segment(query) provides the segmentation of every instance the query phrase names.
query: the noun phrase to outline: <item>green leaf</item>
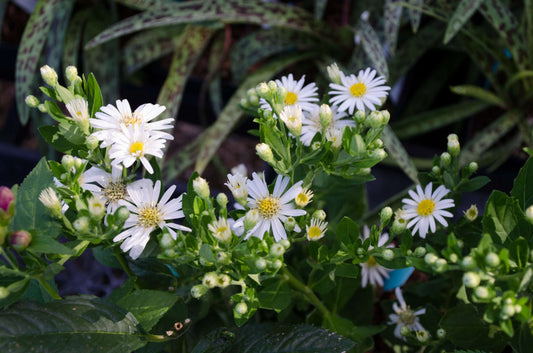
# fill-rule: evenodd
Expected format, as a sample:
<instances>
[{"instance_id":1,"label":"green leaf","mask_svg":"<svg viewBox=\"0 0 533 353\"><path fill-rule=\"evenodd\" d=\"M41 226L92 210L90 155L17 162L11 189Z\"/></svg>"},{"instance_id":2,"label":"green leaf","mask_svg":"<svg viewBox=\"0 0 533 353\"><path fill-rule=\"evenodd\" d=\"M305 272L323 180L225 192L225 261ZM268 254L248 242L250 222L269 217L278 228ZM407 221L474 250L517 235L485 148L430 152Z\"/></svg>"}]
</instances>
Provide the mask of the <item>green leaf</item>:
<instances>
[{"instance_id":1,"label":"green leaf","mask_svg":"<svg viewBox=\"0 0 533 353\"><path fill-rule=\"evenodd\" d=\"M75 252L70 248L61 243L52 237L59 235L61 228L58 226L52 230L52 228L48 228L47 232L43 232L39 229L36 229L29 247L28 246L27 250L37 254L56 254L75 255Z\"/></svg>"},{"instance_id":2,"label":"green leaf","mask_svg":"<svg viewBox=\"0 0 533 353\"><path fill-rule=\"evenodd\" d=\"M133 315L101 299L95 297L82 295L44 304L39 304L31 302L20 302L0 312L0 350L4 352L18 353L37 352L50 349L58 353L92 353L98 350L105 352L128 352L140 348L146 344L137 321Z\"/></svg>"},{"instance_id":3,"label":"green leaf","mask_svg":"<svg viewBox=\"0 0 533 353\"><path fill-rule=\"evenodd\" d=\"M209 334L198 343L191 353L242 353L246 352L263 353L286 353L290 352L307 353L337 353L346 352L355 346L354 342L335 333L308 325L297 325L262 323L264 324L250 324L234 330L219 329Z\"/></svg>"},{"instance_id":4,"label":"green leaf","mask_svg":"<svg viewBox=\"0 0 533 353\"><path fill-rule=\"evenodd\" d=\"M176 294L161 291L144 289L139 289L127 294L116 301L115 303L133 314L144 329L148 332L171 307L176 303L179 298Z\"/></svg>"},{"instance_id":5,"label":"green leaf","mask_svg":"<svg viewBox=\"0 0 533 353\"><path fill-rule=\"evenodd\" d=\"M62 63L64 67L71 65L77 66L80 50L80 46L83 36L84 27L86 22L88 18L91 14L91 9L88 8L77 12L73 15L68 25L64 40L63 46Z\"/></svg>"},{"instance_id":6,"label":"green leaf","mask_svg":"<svg viewBox=\"0 0 533 353\"><path fill-rule=\"evenodd\" d=\"M373 347L373 341L372 336L385 330L386 325L365 326L356 326L351 321L341 317L331 315L324 319L323 326L331 331L336 332L357 342L356 352L365 352L369 350Z\"/></svg>"},{"instance_id":7,"label":"green leaf","mask_svg":"<svg viewBox=\"0 0 533 353\"><path fill-rule=\"evenodd\" d=\"M471 17L484 0L461 0L452 16L448 22L448 23L444 38L444 44L447 44Z\"/></svg>"},{"instance_id":8,"label":"green leaf","mask_svg":"<svg viewBox=\"0 0 533 353\"><path fill-rule=\"evenodd\" d=\"M288 307L291 303L291 294L289 286L287 282L278 278L274 278L263 282L263 289L257 293L257 297L259 300L259 306L262 308L274 310L279 313L279 312Z\"/></svg>"},{"instance_id":9,"label":"green leaf","mask_svg":"<svg viewBox=\"0 0 533 353\"><path fill-rule=\"evenodd\" d=\"M156 7L164 5L169 3L170 0L115 0L119 3L121 3L129 7L140 10L145 10Z\"/></svg>"},{"instance_id":10,"label":"green leaf","mask_svg":"<svg viewBox=\"0 0 533 353\"><path fill-rule=\"evenodd\" d=\"M89 106L89 112L91 117L94 117L96 112L100 110L100 108L103 104L103 99L100 87L93 73L90 73L88 77L84 86L85 92L86 90Z\"/></svg>"},{"instance_id":11,"label":"green leaf","mask_svg":"<svg viewBox=\"0 0 533 353\"><path fill-rule=\"evenodd\" d=\"M471 179L466 182L459 185L456 190L458 191L465 192L470 192L475 191L481 188L490 182L489 178L485 176L479 176Z\"/></svg>"},{"instance_id":12,"label":"green leaf","mask_svg":"<svg viewBox=\"0 0 533 353\"><path fill-rule=\"evenodd\" d=\"M387 78L389 77L389 72L386 59L382 47L382 45L376 32L368 22L364 20L359 20L356 32L360 37L362 46L366 54L379 74Z\"/></svg>"},{"instance_id":13,"label":"green leaf","mask_svg":"<svg viewBox=\"0 0 533 353\"><path fill-rule=\"evenodd\" d=\"M529 254L529 246L527 241L524 237L520 237L514 241L508 246L509 252L509 259L515 262L519 270L527 266L528 262Z\"/></svg>"},{"instance_id":14,"label":"green leaf","mask_svg":"<svg viewBox=\"0 0 533 353\"><path fill-rule=\"evenodd\" d=\"M31 278L29 276L25 277L18 275L8 274L5 270L0 273L0 286L4 287L8 289L9 293L6 297L0 299L0 307L4 308L18 301L24 294L29 286Z\"/></svg>"},{"instance_id":15,"label":"green leaf","mask_svg":"<svg viewBox=\"0 0 533 353\"><path fill-rule=\"evenodd\" d=\"M53 176L47 166L46 160L43 157L36 166L24 180L20 186L17 193L17 201L15 205L15 215L10 225L10 230L37 230L46 236L52 237L59 234L46 234L51 230L56 230L57 224L49 215L49 211L38 199L41 191L54 185L53 180Z\"/></svg>"},{"instance_id":16,"label":"green leaf","mask_svg":"<svg viewBox=\"0 0 533 353\"><path fill-rule=\"evenodd\" d=\"M415 7L411 8L408 8L408 13L412 29L412 30L415 34L418 30L420 24L422 12L414 8L419 7L423 4L423 0L408 0L410 4L411 4Z\"/></svg>"},{"instance_id":17,"label":"green leaf","mask_svg":"<svg viewBox=\"0 0 533 353\"><path fill-rule=\"evenodd\" d=\"M502 108L506 108L506 103L502 99L492 92L489 91L477 86L471 85L462 85L458 86L451 86L451 91L457 94L474 98L476 98L489 104L498 106Z\"/></svg>"},{"instance_id":18,"label":"green leaf","mask_svg":"<svg viewBox=\"0 0 533 353\"><path fill-rule=\"evenodd\" d=\"M418 179L418 171L414 163L410 158L408 154L403 145L389 125L387 125L383 131L381 136L386 149L391 156L397 164L408 177L414 182L418 184L420 183Z\"/></svg>"},{"instance_id":19,"label":"green leaf","mask_svg":"<svg viewBox=\"0 0 533 353\"><path fill-rule=\"evenodd\" d=\"M360 234L359 226L353 220L348 217L343 217L337 226L336 232L336 236L340 242L346 245L350 245L356 243L359 239L359 232Z\"/></svg>"},{"instance_id":20,"label":"green leaf","mask_svg":"<svg viewBox=\"0 0 533 353\"><path fill-rule=\"evenodd\" d=\"M518 221L517 216L517 211L520 212L518 208L517 201L509 197L503 192L495 190L492 193L485 207L485 213L482 222L484 231L490 233L493 241L503 244L507 239L509 235L517 225Z\"/></svg>"},{"instance_id":21,"label":"green leaf","mask_svg":"<svg viewBox=\"0 0 533 353\"><path fill-rule=\"evenodd\" d=\"M400 0L385 0L384 8L384 20L385 38L389 49L393 55L396 49L396 47L400 25L401 23L402 7L395 4Z\"/></svg>"},{"instance_id":22,"label":"green leaf","mask_svg":"<svg viewBox=\"0 0 533 353\"><path fill-rule=\"evenodd\" d=\"M517 199L521 208L525 211L529 206L533 204L533 158L529 158L524 165L520 170L518 176L514 179L513 187L510 194Z\"/></svg>"}]
</instances>

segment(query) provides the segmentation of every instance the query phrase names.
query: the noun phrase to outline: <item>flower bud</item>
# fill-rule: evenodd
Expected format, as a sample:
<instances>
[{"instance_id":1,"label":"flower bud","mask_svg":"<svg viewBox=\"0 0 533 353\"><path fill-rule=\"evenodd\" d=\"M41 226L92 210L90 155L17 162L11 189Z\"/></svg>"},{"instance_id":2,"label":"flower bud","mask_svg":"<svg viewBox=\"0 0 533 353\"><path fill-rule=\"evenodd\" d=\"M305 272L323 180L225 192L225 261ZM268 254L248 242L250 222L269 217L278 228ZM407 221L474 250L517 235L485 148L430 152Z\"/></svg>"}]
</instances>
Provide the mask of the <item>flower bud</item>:
<instances>
[{"instance_id":1,"label":"flower bud","mask_svg":"<svg viewBox=\"0 0 533 353\"><path fill-rule=\"evenodd\" d=\"M71 155L70 155L67 154L62 157L61 162L62 166L64 167L66 171L70 171L73 169L74 165L74 157Z\"/></svg>"},{"instance_id":2,"label":"flower bud","mask_svg":"<svg viewBox=\"0 0 533 353\"><path fill-rule=\"evenodd\" d=\"M9 207L14 200L15 198L13 193L11 189L5 186L0 186L0 209L1 209L7 212Z\"/></svg>"},{"instance_id":3,"label":"flower bud","mask_svg":"<svg viewBox=\"0 0 533 353\"><path fill-rule=\"evenodd\" d=\"M240 103L239 101L240 106L242 106L244 108L250 108L251 106L249 101L245 98L241 98Z\"/></svg>"},{"instance_id":4,"label":"flower bud","mask_svg":"<svg viewBox=\"0 0 533 353\"><path fill-rule=\"evenodd\" d=\"M372 147L373 149L382 148L383 148L384 145L382 140L378 138L379 139L377 139L373 142Z\"/></svg>"},{"instance_id":5,"label":"flower bud","mask_svg":"<svg viewBox=\"0 0 533 353\"><path fill-rule=\"evenodd\" d=\"M384 160L387 156L387 154L384 149L379 148L372 151L369 156L372 159Z\"/></svg>"},{"instance_id":6,"label":"flower bud","mask_svg":"<svg viewBox=\"0 0 533 353\"><path fill-rule=\"evenodd\" d=\"M490 252L485 257L485 262L487 266L492 267L496 267L500 264L500 260L497 254Z\"/></svg>"},{"instance_id":7,"label":"flower bud","mask_svg":"<svg viewBox=\"0 0 533 353\"><path fill-rule=\"evenodd\" d=\"M266 82L260 82L256 87L256 92L259 97L266 99L270 99L272 95L270 89L269 84L268 86Z\"/></svg>"},{"instance_id":8,"label":"flower bud","mask_svg":"<svg viewBox=\"0 0 533 353\"><path fill-rule=\"evenodd\" d=\"M72 83L76 82L79 78L77 69L75 66L69 65L71 66L67 66L65 70L65 75L66 79Z\"/></svg>"},{"instance_id":9,"label":"flower bud","mask_svg":"<svg viewBox=\"0 0 533 353\"><path fill-rule=\"evenodd\" d=\"M265 143L260 143L256 145L256 151L259 157L269 164L273 164L275 163L273 153L269 145Z\"/></svg>"},{"instance_id":10,"label":"flower bud","mask_svg":"<svg viewBox=\"0 0 533 353\"><path fill-rule=\"evenodd\" d=\"M55 191L50 187L49 187L40 192L39 199L44 206L48 208L55 217L60 218L62 215L62 208L61 203Z\"/></svg>"},{"instance_id":11,"label":"flower bud","mask_svg":"<svg viewBox=\"0 0 533 353\"><path fill-rule=\"evenodd\" d=\"M421 257L425 255L426 253L426 249L423 247L417 247L414 252L414 255L418 257Z\"/></svg>"},{"instance_id":12,"label":"flower bud","mask_svg":"<svg viewBox=\"0 0 533 353\"><path fill-rule=\"evenodd\" d=\"M41 113L47 113L48 111L45 105L43 104L39 104L37 107Z\"/></svg>"},{"instance_id":13,"label":"flower bud","mask_svg":"<svg viewBox=\"0 0 533 353\"><path fill-rule=\"evenodd\" d=\"M213 288L217 286L218 284L218 275L214 272L209 272L205 274L202 280L202 283L205 287L209 288Z\"/></svg>"},{"instance_id":14,"label":"flower bud","mask_svg":"<svg viewBox=\"0 0 533 353\"><path fill-rule=\"evenodd\" d=\"M248 307L246 303L244 302L240 302L235 305L235 312L239 314L240 315L245 315L248 311Z\"/></svg>"},{"instance_id":15,"label":"flower bud","mask_svg":"<svg viewBox=\"0 0 533 353\"><path fill-rule=\"evenodd\" d=\"M380 215L380 220L382 224L388 224L392 216L393 212L393 211L391 207L385 207L381 210Z\"/></svg>"},{"instance_id":16,"label":"flower bud","mask_svg":"<svg viewBox=\"0 0 533 353\"><path fill-rule=\"evenodd\" d=\"M316 141L312 143L311 148L314 151L319 150L322 146L321 142L320 141Z\"/></svg>"},{"instance_id":17,"label":"flower bud","mask_svg":"<svg viewBox=\"0 0 533 353\"><path fill-rule=\"evenodd\" d=\"M219 193L216 197L216 200L219 206L223 208L225 208L226 207L228 203L228 199L227 195L223 193Z\"/></svg>"},{"instance_id":18,"label":"flower bud","mask_svg":"<svg viewBox=\"0 0 533 353\"><path fill-rule=\"evenodd\" d=\"M439 258L435 263L434 267L435 271L439 272L443 272L446 270L447 266L447 262L445 259L441 258Z\"/></svg>"},{"instance_id":19,"label":"flower bud","mask_svg":"<svg viewBox=\"0 0 533 353\"><path fill-rule=\"evenodd\" d=\"M416 334L417 340L422 343L423 343L427 342L430 338L429 332L425 330L419 330L421 331L417 331Z\"/></svg>"},{"instance_id":20,"label":"flower bud","mask_svg":"<svg viewBox=\"0 0 533 353\"><path fill-rule=\"evenodd\" d=\"M294 217L288 217L285 221L283 225L284 225L284 227L287 232L291 232L295 229L296 225L296 219L295 221Z\"/></svg>"},{"instance_id":21,"label":"flower bud","mask_svg":"<svg viewBox=\"0 0 533 353\"><path fill-rule=\"evenodd\" d=\"M464 285L469 288L476 288L480 283L480 276L473 272L467 272L463 275L463 279L462 280Z\"/></svg>"},{"instance_id":22,"label":"flower bud","mask_svg":"<svg viewBox=\"0 0 533 353\"><path fill-rule=\"evenodd\" d=\"M55 70L49 66L45 65L40 68L40 72L42 77L45 82L46 83L51 86L54 87L57 85L58 81L58 76Z\"/></svg>"},{"instance_id":23,"label":"flower bud","mask_svg":"<svg viewBox=\"0 0 533 353\"><path fill-rule=\"evenodd\" d=\"M312 214L312 218L315 218L321 221L325 221L326 217L326 212L323 210L317 210Z\"/></svg>"},{"instance_id":24,"label":"flower bud","mask_svg":"<svg viewBox=\"0 0 533 353\"><path fill-rule=\"evenodd\" d=\"M196 194L201 198L204 199L208 199L210 196L210 191L209 186L207 182L204 178L198 176L198 177L193 180L193 189Z\"/></svg>"},{"instance_id":25,"label":"flower bud","mask_svg":"<svg viewBox=\"0 0 533 353\"><path fill-rule=\"evenodd\" d=\"M392 261L394 258L394 252L390 249L385 249L384 251L383 249L382 256L383 258L388 261Z\"/></svg>"},{"instance_id":26,"label":"flower bud","mask_svg":"<svg viewBox=\"0 0 533 353\"><path fill-rule=\"evenodd\" d=\"M78 218L73 222L73 226L76 231L83 234L86 233L88 233L90 223L88 218L84 216Z\"/></svg>"},{"instance_id":27,"label":"flower bud","mask_svg":"<svg viewBox=\"0 0 533 353\"><path fill-rule=\"evenodd\" d=\"M332 112L330 106L326 104L322 104L319 109L319 114L320 122L323 128L327 129L331 123L332 119Z\"/></svg>"},{"instance_id":28,"label":"flower bud","mask_svg":"<svg viewBox=\"0 0 533 353\"><path fill-rule=\"evenodd\" d=\"M215 256L217 263L223 265L227 265L231 263L231 258L226 252L220 251L222 252L218 252Z\"/></svg>"},{"instance_id":29,"label":"flower bud","mask_svg":"<svg viewBox=\"0 0 533 353\"><path fill-rule=\"evenodd\" d=\"M207 287L201 284L200 284L192 287L190 292L192 297L197 299L201 297L207 293L208 289Z\"/></svg>"},{"instance_id":30,"label":"flower bud","mask_svg":"<svg viewBox=\"0 0 533 353\"><path fill-rule=\"evenodd\" d=\"M500 318L501 316L502 320L505 320L513 316L515 313L514 305L507 305L507 304L503 306L500 313Z\"/></svg>"},{"instance_id":31,"label":"flower bud","mask_svg":"<svg viewBox=\"0 0 533 353\"><path fill-rule=\"evenodd\" d=\"M434 175L440 175L441 173L441 168L438 166L433 166L431 170Z\"/></svg>"},{"instance_id":32,"label":"flower bud","mask_svg":"<svg viewBox=\"0 0 533 353\"><path fill-rule=\"evenodd\" d=\"M217 285L217 286L221 288L225 288L231 284L231 277L226 274L220 274L219 276L218 274Z\"/></svg>"},{"instance_id":33,"label":"flower bud","mask_svg":"<svg viewBox=\"0 0 533 353\"><path fill-rule=\"evenodd\" d=\"M74 167L77 171L78 170L84 166L85 162L83 159L76 157L74 157Z\"/></svg>"},{"instance_id":34,"label":"flower bud","mask_svg":"<svg viewBox=\"0 0 533 353\"><path fill-rule=\"evenodd\" d=\"M447 148L448 152L451 156L456 157L460 152L460 146L458 138L456 134L449 134L447 140L448 138Z\"/></svg>"},{"instance_id":35,"label":"flower bud","mask_svg":"<svg viewBox=\"0 0 533 353\"><path fill-rule=\"evenodd\" d=\"M259 220L259 211L255 208L248 211L245 216L244 222L244 226L245 230L249 230L251 229L256 225Z\"/></svg>"},{"instance_id":36,"label":"flower bud","mask_svg":"<svg viewBox=\"0 0 533 353\"><path fill-rule=\"evenodd\" d=\"M102 218L103 218L106 213L106 207L105 200L96 195L94 195L87 200L88 204L88 210L92 218L98 220Z\"/></svg>"},{"instance_id":37,"label":"flower bud","mask_svg":"<svg viewBox=\"0 0 533 353\"><path fill-rule=\"evenodd\" d=\"M23 230L12 232L9 237L9 242L12 248L18 252L20 252L26 249L30 244L32 239L32 235L28 232Z\"/></svg>"},{"instance_id":38,"label":"flower bud","mask_svg":"<svg viewBox=\"0 0 533 353\"><path fill-rule=\"evenodd\" d=\"M384 119L382 114L378 111L374 111L369 114L369 115L365 121L365 124L370 127L374 129L377 129L383 126Z\"/></svg>"},{"instance_id":39,"label":"flower bud","mask_svg":"<svg viewBox=\"0 0 533 353\"><path fill-rule=\"evenodd\" d=\"M381 112L383 119L383 125L389 124L388 123L390 120L390 114L388 110L382 110Z\"/></svg>"},{"instance_id":40,"label":"flower bud","mask_svg":"<svg viewBox=\"0 0 533 353\"><path fill-rule=\"evenodd\" d=\"M278 89L278 87L275 81L271 80L267 83L269 89L272 93L276 93Z\"/></svg>"},{"instance_id":41,"label":"flower bud","mask_svg":"<svg viewBox=\"0 0 533 353\"><path fill-rule=\"evenodd\" d=\"M532 205L528 207L525 212L526 219L529 223L533 224L533 205Z\"/></svg>"},{"instance_id":42,"label":"flower bud","mask_svg":"<svg viewBox=\"0 0 533 353\"><path fill-rule=\"evenodd\" d=\"M475 297L482 300L490 298L489 297L489 291L486 287L482 286L477 286L479 287L475 288L474 293Z\"/></svg>"},{"instance_id":43,"label":"flower bud","mask_svg":"<svg viewBox=\"0 0 533 353\"><path fill-rule=\"evenodd\" d=\"M0 300L7 298L10 294L9 288L3 287L4 286L0 287Z\"/></svg>"},{"instance_id":44,"label":"flower bud","mask_svg":"<svg viewBox=\"0 0 533 353\"><path fill-rule=\"evenodd\" d=\"M451 155L447 152L443 152L440 157L441 165L444 167L449 166L451 162Z\"/></svg>"},{"instance_id":45,"label":"flower bud","mask_svg":"<svg viewBox=\"0 0 533 353\"><path fill-rule=\"evenodd\" d=\"M281 239L278 243L282 245L285 249L286 250L290 248L290 244L291 245L289 240L287 239Z\"/></svg>"},{"instance_id":46,"label":"flower bud","mask_svg":"<svg viewBox=\"0 0 533 353\"><path fill-rule=\"evenodd\" d=\"M130 215L130 211L124 206L120 206L115 212L115 216L117 221L121 223L126 221L129 217Z\"/></svg>"},{"instance_id":47,"label":"flower bud","mask_svg":"<svg viewBox=\"0 0 533 353\"><path fill-rule=\"evenodd\" d=\"M270 248L270 255L274 256L275 257L280 257L284 255L285 250L284 246L279 243L274 243Z\"/></svg>"},{"instance_id":48,"label":"flower bud","mask_svg":"<svg viewBox=\"0 0 533 353\"><path fill-rule=\"evenodd\" d=\"M26 105L27 105L32 108L36 108L40 105L39 99L32 95L28 95L27 97L26 95L25 101Z\"/></svg>"},{"instance_id":49,"label":"flower bud","mask_svg":"<svg viewBox=\"0 0 533 353\"><path fill-rule=\"evenodd\" d=\"M400 334L405 337L409 336L410 334L410 328L407 326L402 326L400 330Z\"/></svg>"},{"instance_id":50,"label":"flower bud","mask_svg":"<svg viewBox=\"0 0 533 353\"><path fill-rule=\"evenodd\" d=\"M478 168L478 164L475 162L471 162L470 164L469 162L468 168L470 173L472 174L476 172Z\"/></svg>"},{"instance_id":51,"label":"flower bud","mask_svg":"<svg viewBox=\"0 0 533 353\"><path fill-rule=\"evenodd\" d=\"M175 241L169 233L165 232L164 232L159 240L159 246L163 249L169 249L174 247L175 245Z\"/></svg>"},{"instance_id":52,"label":"flower bud","mask_svg":"<svg viewBox=\"0 0 533 353\"><path fill-rule=\"evenodd\" d=\"M331 82L342 86L341 75L343 75L338 66L336 63L334 63L326 67L328 75Z\"/></svg>"},{"instance_id":53,"label":"flower bud","mask_svg":"<svg viewBox=\"0 0 533 353\"><path fill-rule=\"evenodd\" d=\"M304 207L308 205L311 201L313 197L313 192L310 190L306 188L302 188L301 190L296 196L294 200L295 204L300 207Z\"/></svg>"},{"instance_id":54,"label":"flower bud","mask_svg":"<svg viewBox=\"0 0 533 353\"><path fill-rule=\"evenodd\" d=\"M457 263L458 259L458 256L456 254L452 253L452 255L451 253L449 257L450 261L450 262L455 263Z\"/></svg>"},{"instance_id":55,"label":"flower bud","mask_svg":"<svg viewBox=\"0 0 533 353\"><path fill-rule=\"evenodd\" d=\"M359 110L357 111L356 111L354 116L355 120L358 124L363 124L365 122L366 118L366 116L365 111Z\"/></svg>"},{"instance_id":56,"label":"flower bud","mask_svg":"<svg viewBox=\"0 0 533 353\"><path fill-rule=\"evenodd\" d=\"M275 271L279 270L282 267L283 263L280 259L278 259L271 261L267 261L267 267L272 270Z\"/></svg>"},{"instance_id":57,"label":"flower bud","mask_svg":"<svg viewBox=\"0 0 533 353\"><path fill-rule=\"evenodd\" d=\"M442 339L446 337L446 331L442 328L438 328L436 334L437 332L437 337L440 339Z\"/></svg>"},{"instance_id":58,"label":"flower bud","mask_svg":"<svg viewBox=\"0 0 533 353\"><path fill-rule=\"evenodd\" d=\"M93 135L89 135L86 139L85 143L88 149L91 151L95 150L99 145L99 140Z\"/></svg>"},{"instance_id":59,"label":"flower bud","mask_svg":"<svg viewBox=\"0 0 533 353\"><path fill-rule=\"evenodd\" d=\"M431 253L427 253L424 258L425 263L429 265L433 265L437 262L438 258L435 254Z\"/></svg>"},{"instance_id":60,"label":"flower bud","mask_svg":"<svg viewBox=\"0 0 533 353\"><path fill-rule=\"evenodd\" d=\"M267 268L267 263L265 259L263 258L257 258L255 262L255 266L257 270L262 271Z\"/></svg>"},{"instance_id":61,"label":"flower bud","mask_svg":"<svg viewBox=\"0 0 533 353\"><path fill-rule=\"evenodd\" d=\"M405 219L401 218L396 218L393 222L393 223L390 229L391 233L397 235L395 234L399 234L403 233L406 228L407 223Z\"/></svg>"},{"instance_id":62,"label":"flower bud","mask_svg":"<svg viewBox=\"0 0 533 353\"><path fill-rule=\"evenodd\" d=\"M461 265L463 269L467 270L471 270L472 269L475 267L475 263L474 259L470 256L465 256L462 261Z\"/></svg>"}]
</instances>

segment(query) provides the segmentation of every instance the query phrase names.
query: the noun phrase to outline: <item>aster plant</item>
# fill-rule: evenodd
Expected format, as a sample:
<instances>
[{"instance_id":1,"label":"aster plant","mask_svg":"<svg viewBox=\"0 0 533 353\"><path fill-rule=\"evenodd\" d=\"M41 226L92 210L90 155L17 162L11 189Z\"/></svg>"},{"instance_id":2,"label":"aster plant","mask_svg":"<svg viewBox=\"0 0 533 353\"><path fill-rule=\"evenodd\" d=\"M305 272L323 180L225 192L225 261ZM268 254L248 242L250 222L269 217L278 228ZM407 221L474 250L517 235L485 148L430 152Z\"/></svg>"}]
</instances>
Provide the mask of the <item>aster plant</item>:
<instances>
[{"instance_id":1,"label":"aster plant","mask_svg":"<svg viewBox=\"0 0 533 353\"><path fill-rule=\"evenodd\" d=\"M482 351L503 351L507 346L524 353L531 335L531 272L530 251L533 222L532 193L526 183L533 164L528 161L516 179L510 196L494 191L480 216L476 206L458 211L462 193L479 189L489 181L486 177L476 176L477 163L459 164L460 146L457 136L448 136L447 151L434 158L431 170L417 175L417 184L376 211L364 209L365 183L373 181L372 169L395 147L381 140L391 117L387 110L380 110L390 88L370 67L348 75L332 64L328 69L331 82L324 86L290 75L256 85L241 102L241 108L253 115L259 140L255 151L268 167L265 171L250 171L238 166L227 175L226 192L213 193L207 180L194 171L184 191L162 179L160 167L172 120L161 116L166 107L148 102L133 110L126 99L105 106L95 76L78 77L70 66L67 85L49 79L55 72L46 67L41 71L49 86L41 88L51 99L30 104L53 117L57 124L39 128L46 141L63 154L60 162L42 159L19 187L0 188L0 280L0 348L13 353L57 346L64 351L94 351L95 347L123 353L140 350L192 352L243 352L277 345L310 351L365 352L375 343L408 352L424 349L433 352L475 348ZM130 278L105 298L81 295L62 298L53 280L66 262L90 250L103 265L121 268ZM397 280L402 270L416 273L407 283ZM65 344L65 333L73 338Z\"/></svg>"}]
</instances>

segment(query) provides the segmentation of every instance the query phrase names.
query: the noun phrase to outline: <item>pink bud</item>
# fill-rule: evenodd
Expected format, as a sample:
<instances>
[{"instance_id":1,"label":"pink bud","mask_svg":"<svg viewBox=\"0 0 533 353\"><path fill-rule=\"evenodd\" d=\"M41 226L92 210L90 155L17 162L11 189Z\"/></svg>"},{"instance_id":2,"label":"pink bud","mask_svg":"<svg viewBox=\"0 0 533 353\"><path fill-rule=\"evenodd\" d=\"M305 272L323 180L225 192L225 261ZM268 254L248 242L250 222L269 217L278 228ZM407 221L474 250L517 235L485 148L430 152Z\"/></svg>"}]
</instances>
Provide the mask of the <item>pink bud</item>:
<instances>
[{"instance_id":1,"label":"pink bud","mask_svg":"<svg viewBox=\"0 0 533 353\"><path fill-rule=\"evenodd\" d=\"M9 188L5 186L0 186L0 208L6 211L11 203L14 199L14 195L10 188Z\"/></svg>"},{"instance_id":2,"label":"pink bud","mask_svg":"<svg viewBox=\"0 0 533 353\"><path fill-rule=\"evenodd\" d=\"M23 230L19 230L12 233L9 237L9 242L12 247L18 252L22 251L28 247L31 242L32 238L31 234L28 232Z\"/></svg>"}]
</instances>

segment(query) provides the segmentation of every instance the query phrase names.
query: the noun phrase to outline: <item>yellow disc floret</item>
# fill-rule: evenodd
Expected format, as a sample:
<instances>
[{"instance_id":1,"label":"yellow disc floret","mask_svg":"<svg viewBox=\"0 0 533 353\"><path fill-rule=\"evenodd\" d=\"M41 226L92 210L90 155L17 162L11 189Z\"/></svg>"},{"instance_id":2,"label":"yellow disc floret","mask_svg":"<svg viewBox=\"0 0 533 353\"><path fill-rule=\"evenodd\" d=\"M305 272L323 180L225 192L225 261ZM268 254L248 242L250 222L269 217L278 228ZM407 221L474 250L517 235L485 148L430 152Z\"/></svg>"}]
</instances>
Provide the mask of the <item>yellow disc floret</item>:
<instances>
[{"instance_id":1,"label":"yellow disc floret","mask_svg":"<svg viewBox=\"0 0 533 353\"><path fill-rule=\"evenodd\" d=\"M147 228L155 227L161 222L162 218L162 214L157 205L149 205L139 209L138 217L139 223L142 227Z\"/></svg>"},{"instance_id":2,"label":"yellow disc floret","mask_svg":"<svg viewBox=\"0 0 533 353\"><path fill-rule=\"evenodd\" d=\"M284 104L287 105L292 105L296 102L298 98L297 94L296 94L292 92L287 92L286 96L284 100Z\"/></svg>"},{"instance_id":3,"label":"yellow disc floret","mask_svg":"<svg viewBox=\"0 0 533 353\"><path fill-rule=\"evenodd\" d=\"M121 182L110 182L103 190L104 193L106 198L109 202L117 202L117 201L125 198L126 192L126 185Z\"/></svg>"},{"instance_id":4,"label":"yellow disc floret","mask_svg":"<svg viewBox=\"0 0 533 353\"><path fill-rule=\"evenodd\" d=\"M130 150L131 154L138 156L141 156L143 153L143 147L144 149L143 143L139 142L136 142L131 145Z\"/></svg>"},{"instance_id":5,"label":"yellow disc floret","mask_svg":"<svg viewBox=\"0 0 533 353\"><path fill-rule=\"evenodd\" d=\"M317 226L310 226L308 230L308 234L309 238L313 239L317 239L321 237L322 233L322 230Z\"/></svg>"},{"instance_id":6,"label":"yellow disc floret","mask_svg":"<svg viewBox=\"0 0 533 353\"><path fill-rule=\"evenodd\" d=\"M351 86L350 89L351 94L355 97L361 97L366 93L367 89L364 83L360 82L358 83L356 83Z\"/></svg>"},{"instance_id":7,"label":"yellow disc floret","mask_svg":"<svg viewBox=\"0 0 533 353\"><path fill-rule=\"evenodd\" d=\"M428 216L432 214L435 207L435 203L434 201L429 199L425 199L425 200L420 201L419 205L418 203L417 211L420 216Z\"/></svg>"},{"instance_id":8,"label":"yellow disc floret","mask_svg":"<svg viewBox=\"0 0 533 353\"><path fill-rule=\"evenodd\" d=\"M259 200L257 203L257 207L260 215L264 218L271 218L279 214L280 209L281 207L279 201L279 199L274 197L271 195Z\"/></svg>"},{"instance_id":9,"label":"yellow disc floret","mask_svg":"<svg viewBox=\"0 0 533 353\"><path fill-rule=\"evenodd\" d=\"M121 122L127 126L134 125L140 125L142 122L141 118L138 117L137 114L134 113L133 115L123 117Z\"/></svg>"}]
</instances>

